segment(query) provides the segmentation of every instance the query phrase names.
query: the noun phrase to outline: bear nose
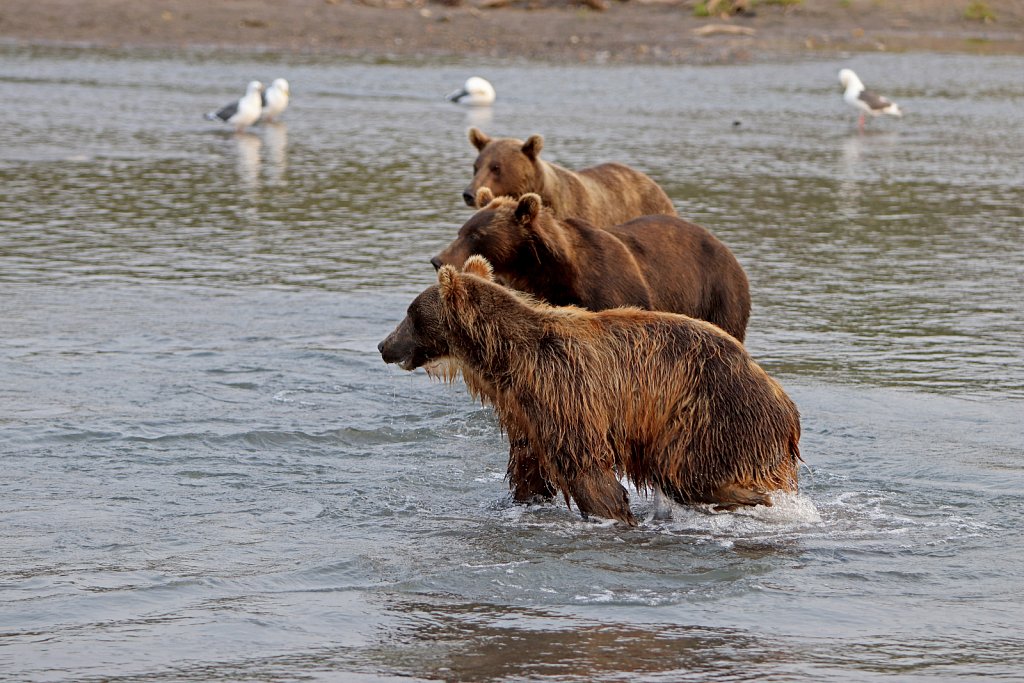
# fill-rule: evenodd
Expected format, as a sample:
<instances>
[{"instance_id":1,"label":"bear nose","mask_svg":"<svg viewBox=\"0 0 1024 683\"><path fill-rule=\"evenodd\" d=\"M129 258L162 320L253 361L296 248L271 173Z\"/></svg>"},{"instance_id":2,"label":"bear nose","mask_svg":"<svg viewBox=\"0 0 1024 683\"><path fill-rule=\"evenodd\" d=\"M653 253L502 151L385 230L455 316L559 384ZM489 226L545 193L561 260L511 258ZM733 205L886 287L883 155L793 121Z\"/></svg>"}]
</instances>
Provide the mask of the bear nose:
<instances>
[{"instance_id":1,"label":"bear nose","mask_svg":"<svg viewBox=\"0 0 1024 683\"><path fill-rule=\"evenodd\" d=\"M468 189L463 191L462 196L466 205L470 207L475 208L475 194Z\"/></svg>"},{"instance_id":2,"label":"bear nose","mask_svg":"<svg viewBox=\"0 0 1024 683\"><path fill-rule=\"evenodd\" d=\"M430 262L436 270L439 270L443 263L439 257L435 256L430 261Z\"/></svg>"},{"instance_id":3,"label":"bear nose","mask_svg":"<svg viewBox=\"0 0 1024 683\"><path fill-rule=\"evenodd\" d=\"M382 340L377 346L378 352L383 355L384 349L384 341Z\"/></svg>"}]
</instances>

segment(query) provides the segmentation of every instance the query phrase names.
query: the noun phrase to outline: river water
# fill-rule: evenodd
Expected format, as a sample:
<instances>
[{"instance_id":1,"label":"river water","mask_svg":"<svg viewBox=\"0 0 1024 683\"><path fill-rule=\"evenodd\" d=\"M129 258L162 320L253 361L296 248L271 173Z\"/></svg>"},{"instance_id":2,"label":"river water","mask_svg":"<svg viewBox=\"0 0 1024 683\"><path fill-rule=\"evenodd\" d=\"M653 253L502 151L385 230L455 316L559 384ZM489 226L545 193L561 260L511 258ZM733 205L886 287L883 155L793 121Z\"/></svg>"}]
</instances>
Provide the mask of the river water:
<instances>
[{"instance_id":1,"label":"river water","mask_svg":"<svg viewBox=\"0 0 1024 683\"><path fill-rule=\"evenodd\" d=\"M931 55L872 55L778 64L687 67L559 67L530 64L376 63L282 56L7 48L0 56L0 459L0 679L14 681L400 680L725 681L1020 680L1024 675L1024 154L1024 58ZM375 348L434 275L429 262L470 214L459 198L474 156L464 134L470 124L496 135L546 135L545 158L573 167L616 159L651 173L687 216L717 233L748 269L754 302L747 347L796 400L804 417L802 491L767 510L722 514L677 507L670 521L655 521L647 494L632 492L639 528L585 522L562 504L525 508L510 503L503 477L508 448L489 410L473 403L463 388L383 365ZM294 100L281 123L236 136L200 116L241 93L248 79L289 78ZM836 72L844 65L902 104L904 120L872 121L862 136L840 95ZM495 82L499 99L491 111L466 112L441 97L476 71Z\"/></svg>"}]
</instances>

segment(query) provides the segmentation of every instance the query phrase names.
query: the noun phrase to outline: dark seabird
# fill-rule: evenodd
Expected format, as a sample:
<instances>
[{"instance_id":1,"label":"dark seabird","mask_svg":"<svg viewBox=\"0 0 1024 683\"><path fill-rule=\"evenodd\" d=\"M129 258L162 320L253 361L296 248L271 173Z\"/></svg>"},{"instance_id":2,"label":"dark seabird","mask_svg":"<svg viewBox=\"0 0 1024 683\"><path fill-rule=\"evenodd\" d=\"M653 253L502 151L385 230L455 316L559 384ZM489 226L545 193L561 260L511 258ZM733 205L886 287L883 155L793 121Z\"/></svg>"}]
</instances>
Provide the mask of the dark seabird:
<instances>
[{"instance_id":1,"label":"dark seabird","mask_svg":"<svg viewBox=\"0 0 1024 683\"><path fill-rule=\"evenodd\" d=\"M260 118L262 111L261 93L264 87L260 81L251 81L247 87L246 94L236 101L229 104L218 110L205 114L205 118L209 120L217 120L234 125L237 132L241 132L247 127L253 124Z\"/></svg>"}]
</instances>

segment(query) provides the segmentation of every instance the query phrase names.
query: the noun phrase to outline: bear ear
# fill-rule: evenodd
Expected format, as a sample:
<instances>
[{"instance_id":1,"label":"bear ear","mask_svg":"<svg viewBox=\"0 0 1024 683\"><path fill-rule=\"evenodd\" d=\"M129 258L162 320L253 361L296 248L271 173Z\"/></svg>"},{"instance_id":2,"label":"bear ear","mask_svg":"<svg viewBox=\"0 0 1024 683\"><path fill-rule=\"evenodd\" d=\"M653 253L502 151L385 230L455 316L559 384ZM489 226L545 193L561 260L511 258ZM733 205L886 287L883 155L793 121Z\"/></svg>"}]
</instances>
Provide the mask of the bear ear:
<instances>
[{"instance_id":1,"label":"bear ear","mask_svg":"<svg viewBox=\"0 0 1024 683\"><path fill-rule=\"evenodd\" d=\"M534 161L537 159L543 147L543 140L542 136L538 134L534 134L529 137L522 146L521 151L529 158Z\"/></svg>"},{"instance_id":2,"label":"bear ear","mask_svg":"<svg viewBox=\"0 0 1024 683\"><path fill-rule=\"evenodd\" d=\"M515 210L515 218L521 223L525 224L532 223L540 211L543 205L541 197L535 193L528 193L521 196Z\"/></svg>"},{"instance_id":3,"label":"bear ear","mask_svg":"<svg viewBox=\"0 0 1024 683\"><path fill-rule=\"evenodd\" d=\"M494 281L493 269L490 263L482 256L478 254L474 254L467 259L464 264L462 270L465 273L475 275L489 281Z\"/></svg>"},{"instance_id":4,"label":"bear ear","mask_svg":"<svg viewBox=\"0 0 1024 683\"><path fill-rule=\"evenodd\" d=\"M438 272L438 282L440 294L442 301L450 305L457 304L461 298L460 293L464 288L460 282L457 270L452 265L443 265Z\"/></svg>"},{"instance_id":5,"label":"bear ear","mask_svg":"<svg viewBox=\"0 0 1024 683\"><path fill-rule=\"evenodd\" d=\"M472 145L480 152L485 146L491 142L491 138L489 137L478 128L474 127L471 127L468 132L468 138Z\"/></svg>"},{"instance_id":6,"label":"bear ear","mask_svg":"<svg viewBox=\"0 0 1024 683\"><path fill-rule=\"evenodd\" d=\"M478 189L475 202L478 209L487 206L495 198L490 188L485 186Z\"/></svg>"},{"instance_id":7,"label":"bear ear","mask_svg":"<svg viewBox=\"0 0 1024 683\"><path fill-rule=\"evenodd\" d=\"M469 279L464 277L452 266L446 265L439 270L438 275L441 315L445 318L462 326L472 327L478 318L477 311L471 296Z\"/></svg>"}]
</instances>

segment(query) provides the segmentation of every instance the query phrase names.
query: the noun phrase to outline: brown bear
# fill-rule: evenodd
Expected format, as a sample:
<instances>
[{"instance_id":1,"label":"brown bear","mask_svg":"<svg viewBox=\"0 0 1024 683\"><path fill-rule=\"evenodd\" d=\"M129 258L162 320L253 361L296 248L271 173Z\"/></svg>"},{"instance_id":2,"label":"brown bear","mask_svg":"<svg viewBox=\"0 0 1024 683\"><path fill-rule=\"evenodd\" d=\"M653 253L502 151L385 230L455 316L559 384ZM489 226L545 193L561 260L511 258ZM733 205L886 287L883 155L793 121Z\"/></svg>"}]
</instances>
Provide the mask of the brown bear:
<instances>
[{"instance_id":1,"label":"brown bear","mask_svg":"<svg viewBox=\"0 0 1024 683\"><path fill-rule=\"evenodd\" d=\"M640 217L623 224L600 230L582 219L558 219L537 194L527 193L517 200L509 197L494 198L488 188L478 191L480 210L463 225L454 241L430 262L437 268L448 264L459 268L471 254L479 254L491 263L498 281L540 298L553 305L577 305L594 311L624 306L679 313L712 322L743 342L751 305L748 281L745 272L731 251L705 228L676 217L657 215Z\"/></svg>"},{"instance_id":2,"label":"brown bear","mask_svg":"<svg viewBox=\"0 0 1024 683\"><path fill-rule=\"evenodd\" d=\"M716 326L683 315L624 308L593 312L574 307L553 307L495 283L488 262L476 255L466 262L463 273L447 265L438 271L438 281L413 300L402 323L377 346L384 360L408 370L423 366L435 375L463 372L470 390L492 403L502 427L525 434L536 454L538 477L576 503L581 513L637 524L619 477L625 477L640 489L657 488L681 504L710 504L727 510L738 506L771 505L770 491L796 492L798 485L800 423L798 410L777 382L752 360L741 343Z\"/></svg>"},{"instance_id":3,"label":"brown bear","mask_svg":"<svg viewBox=\"0 0 1024 683\"><path fill-rule=\"evenodd\" d=\"M650 177L625 165L614 163L605 163L575 172L543 160L539 157L544 139L539 135L532 135L525 141L513 138L491 138L475 127L469 130L469 140L479 152L474 165L474 177L463 193L464 200L469 207L476 207L476 193L482 187L487 187L496 195L520 196L532 192L540 195L545 205L550 207L559 218L576 217L599 227L615 225L639 216L657 214L676 216L677 212L668 196Z\"/></svg>"}]
</instances>

